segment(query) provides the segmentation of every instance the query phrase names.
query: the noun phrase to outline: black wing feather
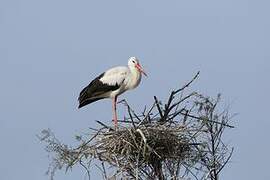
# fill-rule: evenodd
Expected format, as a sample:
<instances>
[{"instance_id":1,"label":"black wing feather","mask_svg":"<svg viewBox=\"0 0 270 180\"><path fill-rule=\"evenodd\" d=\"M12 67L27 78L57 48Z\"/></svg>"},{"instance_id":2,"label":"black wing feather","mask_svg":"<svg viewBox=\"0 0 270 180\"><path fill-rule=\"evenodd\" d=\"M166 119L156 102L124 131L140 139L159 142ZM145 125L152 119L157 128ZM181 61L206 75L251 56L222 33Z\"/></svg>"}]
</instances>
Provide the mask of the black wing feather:
<instances>
[{"instance_id":1,"label":"black wing feather","mask_svg":"<svg viewBox=\"0 0 270 180\"><path fill-rule=\"evenodd\" d=\"M112 86L112 85L105 84L100 81L100 80L104 75L106 73L102 73L101 75L96 78L87 86L81 91L78 99L79 101L79 108L80 108L94 102L104 98L99 96L107 92L117 90L120 86L117 84Z\"/></svg>"}]
</instances>

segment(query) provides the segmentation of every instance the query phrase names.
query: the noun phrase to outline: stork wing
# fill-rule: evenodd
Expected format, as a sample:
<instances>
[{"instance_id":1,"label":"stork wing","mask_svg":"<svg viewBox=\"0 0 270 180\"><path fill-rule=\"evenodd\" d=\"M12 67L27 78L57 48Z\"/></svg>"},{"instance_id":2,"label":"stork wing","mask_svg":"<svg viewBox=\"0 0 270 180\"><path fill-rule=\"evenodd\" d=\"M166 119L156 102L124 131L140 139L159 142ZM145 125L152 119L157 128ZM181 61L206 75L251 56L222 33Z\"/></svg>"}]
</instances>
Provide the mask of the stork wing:
<instances>
[{"instance_id":1,"label":"stork wing","mask_svg":"<svg viewBox=\"0 0 270 180\"><path fill-rule=\"evenodd\" d=\"M116 67L114 68L113 68L104 73L104 74L100 79L101 82L110 86L114 86L116 85L121 86L125 79L129 71L127 67Z\"/></svg>"},{"instance_id":2,"label":"stork wing","mask_svg":"<svg viewBox=\"0 0 270 180\"><path fill-rule=\"evenodd\" d=\"M78 99L80 104L79 108L96 101L107 97L103 96L108 92L116 90L121 86L125 79L128 72L128 69L124 67L118 67L108 70L107 72L103 73L92 81L89 85L82 90Z\"/></svg>"}]
</instances>

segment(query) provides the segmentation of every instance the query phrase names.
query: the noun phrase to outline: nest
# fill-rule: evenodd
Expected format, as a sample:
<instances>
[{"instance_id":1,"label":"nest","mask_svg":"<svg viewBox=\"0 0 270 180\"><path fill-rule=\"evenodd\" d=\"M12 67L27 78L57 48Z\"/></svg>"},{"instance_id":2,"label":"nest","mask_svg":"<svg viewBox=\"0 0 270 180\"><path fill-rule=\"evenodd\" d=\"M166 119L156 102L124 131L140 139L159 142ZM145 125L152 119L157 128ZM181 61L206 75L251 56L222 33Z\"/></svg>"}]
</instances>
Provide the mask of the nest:
<instances>
[{"instance_id":1,"label":"nest","mask_svg":"<svg viewBox=\"0 0 270 180\"><path fill-rule=\"evenodd\" d=\"M190 166L198 161L198 151L196 148L201 144L195 144L194 134L188 126L168 122L162 123L157 121L157 122L146 123L138 126L134 126L118 127L117 131L105 125L104 127L99 129L86 141L77 136L77 138L81 145L74 149L59 142L49 130L43 132L44 136L43 140L48 142L47 151L56 153L55 156L52 167L49 168L48 172L53 176L56 170L65 167L68 169L79 163L84 167L83 162L90 164L93 160L98 160L102 163L102 167L105 163L118 171L114 174L115 176L126 177L134 179L154 179L158 176L158 179L164 179L165 175L161 173L173 170L169 176L172 177L177 174L177 168L181 163Z\"/></svg>"},{"instance_id":2,"label":"nest","mask_svg":"<svg viewBox=\"0 0 270 180\"><path fill-rule=\"evenodd\" d=\"M190 154L192 149L190 141L186 134L186 129L182 126L178 126L170 127L156 124L149 127L143 126L136 129L134 128L121 128L116 131L105 132L101 133L96 137L97 141L95 147L96 152L101 160L108 162L113 165L119 164L127 166L136 162L138 167L142 167L146 165L151 165L155 166L156 163L171 160L177 161L181 160L184 161Z\"/></svg>"}]
</instances>

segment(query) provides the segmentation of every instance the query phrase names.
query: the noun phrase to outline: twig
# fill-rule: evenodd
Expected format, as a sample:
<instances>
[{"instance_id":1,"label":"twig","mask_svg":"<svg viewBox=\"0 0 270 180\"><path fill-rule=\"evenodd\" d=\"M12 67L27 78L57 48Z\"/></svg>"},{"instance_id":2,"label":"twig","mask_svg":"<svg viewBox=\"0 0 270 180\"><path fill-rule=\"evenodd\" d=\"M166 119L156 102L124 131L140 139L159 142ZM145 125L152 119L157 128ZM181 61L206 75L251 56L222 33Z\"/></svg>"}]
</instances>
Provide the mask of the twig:
<instances>
[{"instance_id":1,"label":"twig","mask_svg":"<svg viewBox=\"0 0 270 180\"><path fill-rule=\"evenodd\" d=\"M217 173L219 174L227 164L231 158L233 154L234 150L234 149L233 147L228 157L221 167L220 168Z\"/></svg>"},{"instance_id":2,"label":"twig","mask_svg":"<svg viewBox=\"0 0 270 180\"><path fill-rule=\"evenodd\" d=\"M163 117L163 114L158 100L156 96L154 96L155 103L157 107L159 114L162 120Z\"/></svg>"},{"instance_id":3,"label":"twig","mask_svg":"<svg viewBox=\"0 0 270 180\"><path fill-rule=\"evenodd\" d=\"M111 130L109 131L113 131L115 130L101 122L97 120L96 121L97 123L101 125L107 129Z\"/></svg>"},{"instance_id":4,"label":"twig","mask_svg":"<svg viewBox=\"0 0 270 180\"><path fill-rule=\"evenodd\" d=\"M223 125L230 128L234 128L236 127L226 124L216 121L202 118L194 116L194 115L189 114L185 114L181 112L180 114L185 115L192 118L203 121L206 121L218 124Z\"/></svg>"},{"instance_id":5,"label":"twig","mask_svg":"<svg viewBox=\"0 0 270 180\"><path fill-rule=\"evenodd\" d=\"M190 86L193 82L194 81L199 77L200 71L197 72L197 73L190 82L189 82L181 88L175 91L174 94L180 93L179 92L184 90L186 88Z\"/></svg>"},{"instance_id":6,"label":"twig","mask_svg":"<svg viewBox=\"0 0 270 180\"><path fill-rule=\"evenodd\" d=\"M89 169L85 166L81 160L79 162L82 167L84 168L87 173L88 179L91 180L91 177Z\"/></svg>"}]
</instances>

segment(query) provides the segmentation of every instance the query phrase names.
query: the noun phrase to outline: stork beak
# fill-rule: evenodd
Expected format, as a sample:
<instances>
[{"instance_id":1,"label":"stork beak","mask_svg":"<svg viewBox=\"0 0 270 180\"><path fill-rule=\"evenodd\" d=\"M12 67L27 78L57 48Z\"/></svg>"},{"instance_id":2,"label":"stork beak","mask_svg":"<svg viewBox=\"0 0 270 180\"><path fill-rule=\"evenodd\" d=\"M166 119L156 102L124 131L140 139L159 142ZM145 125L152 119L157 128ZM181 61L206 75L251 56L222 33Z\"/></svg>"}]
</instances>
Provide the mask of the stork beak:
<instances>
[{"instance_id":1,"label":"stork beak","mask_svg":"<svg viewBox=\"0 0 270 180\"><path fill-rule=\"evenodd\" d=\"M134 66L141 72L141 73L147 77L149 77L147 75L139 63Z\"/></svg>"}]
</instances>

